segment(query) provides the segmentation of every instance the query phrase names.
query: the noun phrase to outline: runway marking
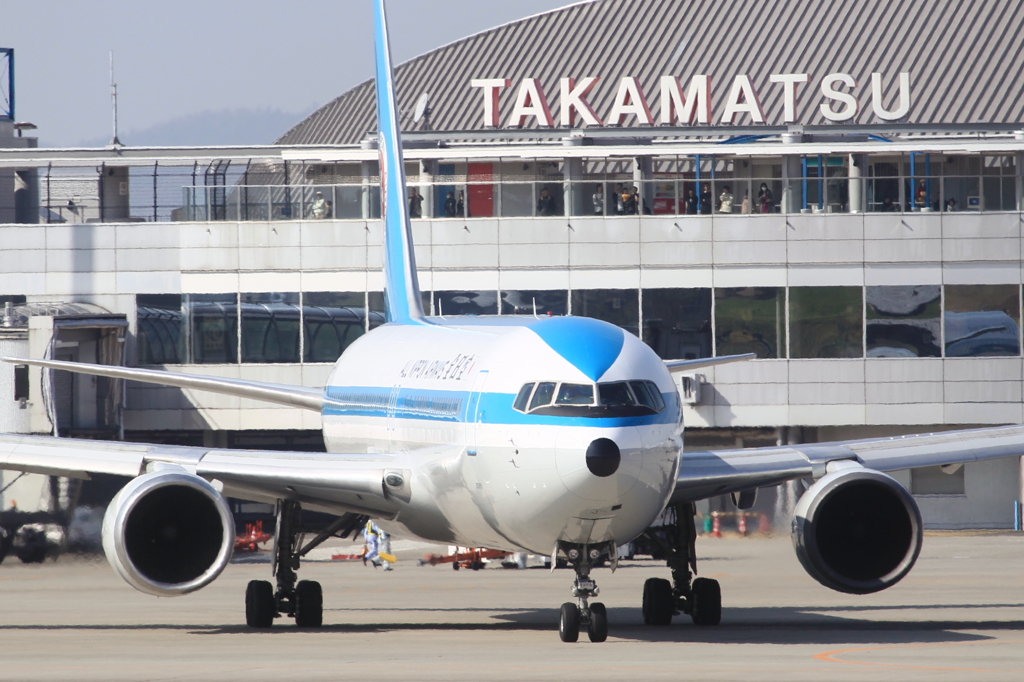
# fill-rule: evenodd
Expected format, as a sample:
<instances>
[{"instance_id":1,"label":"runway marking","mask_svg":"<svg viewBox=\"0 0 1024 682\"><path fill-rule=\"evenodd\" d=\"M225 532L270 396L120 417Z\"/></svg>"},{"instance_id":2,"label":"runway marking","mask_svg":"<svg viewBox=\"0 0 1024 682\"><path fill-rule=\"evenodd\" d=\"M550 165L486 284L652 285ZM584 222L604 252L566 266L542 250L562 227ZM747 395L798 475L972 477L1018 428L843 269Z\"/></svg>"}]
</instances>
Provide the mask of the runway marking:
<instances>
[{"instance_id":1,"label":"runway marking","mask_svg":"<svg viewBox=\"0 0 1024 682\"><path fill-rule=\"evenodd\" d=\"M1002 644L1021 643L1021 640L990 640L986 641L958 642L923 644L899 645L853 648L836 650L813 655L813 659L834 663L855 665L888 667L915 670L990 672L1009 672L1005 669L967 668L956 667L927 666L869 661L853 661L833 658L838 655L858 652L940 647L951 646L962 646L982 644Z\"/></svg>"}]
</instances>

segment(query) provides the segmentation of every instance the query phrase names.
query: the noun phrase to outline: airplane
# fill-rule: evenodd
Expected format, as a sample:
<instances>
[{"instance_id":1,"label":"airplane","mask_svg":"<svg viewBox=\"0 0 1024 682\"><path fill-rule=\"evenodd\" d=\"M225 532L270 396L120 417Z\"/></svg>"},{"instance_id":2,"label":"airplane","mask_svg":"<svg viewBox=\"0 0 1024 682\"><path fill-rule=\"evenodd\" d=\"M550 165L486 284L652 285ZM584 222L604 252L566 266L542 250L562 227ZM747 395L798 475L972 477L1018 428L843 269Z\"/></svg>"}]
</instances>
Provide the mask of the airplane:
<instances>
[{"instance_id":1,"label":"airplane","mask_svg":"<svg viewBox=\"0 0 1024 682\"><path fill-rule=\"evenodd\" d=\"M1024 455L1024 425L879 439L683 453L683 407L671 374L751 358L753 354L666 362L634 335L604 321L572 316L427 317L422 309L408 213L401 140L383 0L374 0L377 111L388 322L362 336L340 356L324 389L40 359L2 358L8 362L226 394L320 412L327 453L256 451L76 440L46 436L0 435L0 469L85 478L92 472L134 477L111 501L103 520L103 549L114 570L137 590L157 596L178 596L198 590L216 579L231 558L235 527L225 497L273 503L277 510L273 569L274 582L253 579L246 589L246 623L255 628L270 628L277 617L291 616L299 627L322 626L322 590L318 582L296 579L302 556L326 538L353 532L369 517L395 535L442 543L548 555L573 567L572 600L560 606L560 640L577 642L582 628L595 643L608 637L608 614L590 569L606 556L615 569L617 548L644 532L660 515L668 531L659 535L672 580L654 576L646 581L641 599L644 623L663 626L682 613L704 627L721 621L721 591L717 580L696 576L695 501L731 493L738 508L750 508L758 489L809 476L815 480L796 505L792 528L795 551L808 573L827 588L864 595L891 587L910 572L921 550L922 517L912 495L885 471ZM303 545L303 509L333 514L334 520Z\"/></svg>"}]
</instances>

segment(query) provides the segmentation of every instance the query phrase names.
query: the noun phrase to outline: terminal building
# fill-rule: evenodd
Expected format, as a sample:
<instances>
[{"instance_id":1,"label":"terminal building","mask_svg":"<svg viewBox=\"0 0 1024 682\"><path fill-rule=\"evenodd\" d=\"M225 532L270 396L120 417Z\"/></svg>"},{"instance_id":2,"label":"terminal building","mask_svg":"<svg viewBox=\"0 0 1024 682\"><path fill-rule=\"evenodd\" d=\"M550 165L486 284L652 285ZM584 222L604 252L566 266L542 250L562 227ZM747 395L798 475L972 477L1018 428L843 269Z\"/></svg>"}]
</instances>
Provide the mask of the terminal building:
<instances>
[{"instance_id":1,"label":"terminal building","mask_svg":"<svg viewBox=\"0 0 1024 682\"><path fill-rule=\"evenodd\" d=\"M686 407L688 449L848 439L1024 422L1024 363L1021 334L1024 221L1024 7L1011 0L953 3L942 0L752 3L736 0L591 0L484 31L396 67L416 253L425 305L433 315L585 315L610 321L638 335L666 360L755 352L758 358L678 378ZM0 294L10 304L1 341L38 356L322 386L336 358L353 340L383 321L378 173L372 82L340 94L267 147L46 149L13 135L18 121L0 122ZM217 446L322 449L317 414L176 389L32 372L20 380L9 365L7 428L27 432ZM1013 528L1024 472L1017 458L900 473L931 528ZM799 490L794 486L765 495L760 507L783 511Z\"/></svg>"}]
</instances>

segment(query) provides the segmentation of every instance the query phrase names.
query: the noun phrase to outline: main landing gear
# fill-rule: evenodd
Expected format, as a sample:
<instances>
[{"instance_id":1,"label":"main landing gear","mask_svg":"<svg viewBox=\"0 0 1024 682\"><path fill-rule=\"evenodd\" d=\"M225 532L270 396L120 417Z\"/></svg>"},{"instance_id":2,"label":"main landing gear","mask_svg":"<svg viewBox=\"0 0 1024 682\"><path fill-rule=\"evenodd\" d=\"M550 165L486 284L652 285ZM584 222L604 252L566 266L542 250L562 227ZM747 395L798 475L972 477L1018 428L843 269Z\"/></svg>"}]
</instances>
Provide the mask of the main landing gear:
<instances>
[{"instance_id":1,"label":"main landing gear","mask_svg":"<svg viewBox=\"0 0 1024 682\"><path fill-rule=\"evenodd\" d=\"M716 580L705 578L691 579L696 570L695 537L695 506L691 503L671 505L666 511L667 524L652 528L645 532L646 539L661 550L671 571L672 581L659 578L648 579L644 585L642 609L645 624L662 626L669 625L674 615L681 613L689 614L697 626L719 625L721 618L721 593L719 584Z\"/></svg>"},{"instance_id":2,"label":"main landing gear","mask_svg":"<svg viewBox=\"0 0 1024 682\"><path fill-rule=\"evenodd\" d=\"M563 549L576 574L571 593L578 601L564 603L560 609L559 632L560 639L564 642L577 642L581 627L585 627L591 642L602 642L607 639L608 631L607 611L603 603L598 602L590 603L589 599L599 596L599 589L590 574L593 563L598 560L604 550L594 546L564 544ZM612 546L611 551L616 551Z\"/></svg>"},{"instance_id":3,"label":"main landing gear","mask_svg":"<svg viewBox=\"0 0 1024 682\"><path fill-rule=\"evenodd\" d=\"M301 557L330 537L335 536L344 538L364 525L367 517L354 514L345 514L323 529L307 544L302 547L302 540L305 533L313 531L302 526L301 505L296 501L283 500L278 503L277 531L275 535L274 564L274 575L276 579L276 592L269 581L255 580L249 582L246 591L246 624L255 628L270 628L276 617L287 616L293 617L298 627L317 628L322 625L323 604L322 589L318 582L307 580L298 581L295 571L299 569Z\"/></svg>"}]
</instances>

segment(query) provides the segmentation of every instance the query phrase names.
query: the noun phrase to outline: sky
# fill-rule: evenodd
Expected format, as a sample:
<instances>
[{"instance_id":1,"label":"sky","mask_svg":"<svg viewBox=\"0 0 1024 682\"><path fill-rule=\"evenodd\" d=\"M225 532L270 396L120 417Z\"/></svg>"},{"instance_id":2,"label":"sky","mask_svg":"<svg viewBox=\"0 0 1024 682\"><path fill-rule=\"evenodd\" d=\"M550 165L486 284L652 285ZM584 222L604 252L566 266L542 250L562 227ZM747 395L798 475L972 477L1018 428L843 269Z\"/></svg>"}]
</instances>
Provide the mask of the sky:
<instances>
[{"instance_id":1,"label":"sky","mask_svg":"<svg viewBox=\"0 0 1024 682\"><path fill-rule=\"evenodd\" d=\"M87 0L0 0L0 47L15 48L16 119L36 123L41 146L99 145L110 141L112 131L109 62L112 49L118 94L119 136L123 142L183 139L168 132L187 126L222 130L226 119L240 121L230 144L268 144L313 110L373 75L371 0ZM393 60L396 64L482 30L569 4L573 0L389 0L388 13Z\"/></svg>"}]
</instances>

